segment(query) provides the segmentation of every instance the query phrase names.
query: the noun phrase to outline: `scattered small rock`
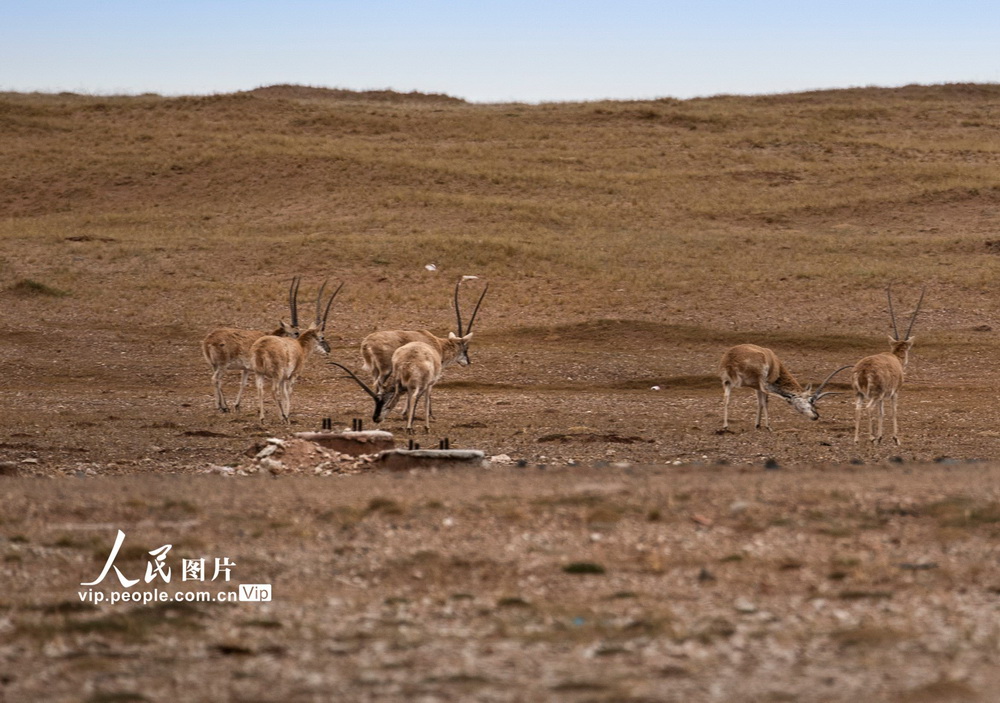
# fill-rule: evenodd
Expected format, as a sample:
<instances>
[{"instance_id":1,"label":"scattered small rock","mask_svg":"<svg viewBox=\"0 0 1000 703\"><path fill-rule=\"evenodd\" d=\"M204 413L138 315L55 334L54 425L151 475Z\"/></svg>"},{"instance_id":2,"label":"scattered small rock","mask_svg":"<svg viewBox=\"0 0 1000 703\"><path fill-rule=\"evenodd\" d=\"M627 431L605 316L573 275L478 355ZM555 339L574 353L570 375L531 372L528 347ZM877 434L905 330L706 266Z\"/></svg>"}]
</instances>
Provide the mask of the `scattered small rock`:
<instances>
[{"instance_id":1,"label":"scattered small rock","mask_svg":"<svg viewBox=\"0 0 1000 703\"><path fill-rule=\"evenodd\" d=\"M202 471L202 473L215 474L226 476L233 476L237 473L235 467L212 465Z\"/></svg>"},{"instance_id":2,"label":"scattered small rock","mask_svg":"<svg viewBox=\"0 0 1000 703\"><path fill-rule=\"evenodd\" d=\"M729 511L731 515L738 515L746 512L750 505L747 501L737 500L730 504Z\"/></svg>"}]
</instances>

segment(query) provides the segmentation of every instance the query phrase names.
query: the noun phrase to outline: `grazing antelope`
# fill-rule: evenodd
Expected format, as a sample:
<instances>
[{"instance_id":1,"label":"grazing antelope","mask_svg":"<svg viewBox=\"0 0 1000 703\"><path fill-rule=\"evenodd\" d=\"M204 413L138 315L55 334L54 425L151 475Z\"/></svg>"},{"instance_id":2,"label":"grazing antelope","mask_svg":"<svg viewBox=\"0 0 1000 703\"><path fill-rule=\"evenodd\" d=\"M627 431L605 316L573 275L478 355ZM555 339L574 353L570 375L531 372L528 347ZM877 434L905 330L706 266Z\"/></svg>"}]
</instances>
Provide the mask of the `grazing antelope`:
<instances>
[{"instance_id":1,"label":"grazing antelope","mask_svg":"<svg viewBox=\"0 0 1000 703\"><path fill-rule=\"evenodd\" d=\"M755 388L757 399L757 410L755 427L760 430L762 419L766 429L770 431L767 405L769 392L784 398L798 412L814 420L820 418L816 406L818 400L833 393L822 390L837 373L850 366L841 367L829 375L813 393L809 385L805 390L772 350L752 344L741 344L727 350L720 361L719 370L724 390L723 432L728 430L728 409L732 389L744 385Z\"/></svg>"},{"instance_id":2,"label":"grazing antelope","mask_svg":"<svg viewBox=\"0 0 1000 703\"><path fill-rule=\"evenodd\" d=\"M441 377L443 364L436 348L422 341L414 341L402 345L393 353L389 377L379 391L373 390L346 367L336 362L331 362L346 371L375 401L375 408L372 419L377 423L381 421L384 414L390 411L404 392L407 396L406 417L407 415L406 432L413 434L412 426L417 403L423 396L425 409L425 431L429 433L431 414L431 390Z\"/></svg>"},{"instance_id":3,"label":"grazing antelope","mask_svg":"<svg viewBox=\"0 0 1000 703\"><path fill-rule=\"evenodd\" d=\"M334 299L343 287L343 282L330 297L325 309L321 314L323 293L326 285L325 281L318 294L315 321L295 338L272 336L262 336L250 348L250 357L258 392L260 422L264 422L264 380L270 380L272 393L282 419L286 423L290 423L290 404L292 388L311 352L315 349L324 354L329 354L330 348L324 336L329 311Z\"/></svg>"},{"instance_id":4,"label":"grazing antelope","mask_svg":"<svg viewBox=\"0 0 1000 703\"><path fill-rule=\"evenodd\" d=\"M464 329L459 306L459 290L463 281L475 278L471 276L464 276L455 286L454 303L457 321L457 334L451 331L446 338L438 337L427 330L413 331L405 330L381 331L370 334L362 341L361 349L364 369L372 375L375 392L380 392L391 373L393 355L396 350L407 343L418 341L429 345L437 351L442 366L446 367L454 363L465 366L471 363L468 353L468 345L472 335L472 327L481 304L489 286L485 286L478 300L468 324Z\"/></svg>"},{"instance_id":5,"label":"grazing antelope","mask_svg":"<svg viewBox=\"0 0 1000 703\"><path fill-rule=\"evenodd\" d=\"M291 283L289 291L289 306L291 317L291 324L279 320L280 326L270 333L264 331L233 328L219 328L210 332L202 341L202 349L204 357L211 367L217 409L223 413L229 412L222 388L224 374L228 369L241 370L240 386L233 405L234 410L239 411L242 396L252 369L249 351L254 342L265 335L294 338L298 336L297 295L300 279L296 276Z\"/></svg>"},{"instance_id":6,"label":"grazing antelope","mask_svg":"<svg viewBox=\"0 0 1000 703\"><path fill-rule=\"evenodd\" d=\"M897 414L898 404L898 393L904 379L904 371L908 361L908 354L913 345L914 340L911 333L922 303L926 289L922 289L921 294L905 335L900 339L893 308L890 285L887 290L890 317L893 325L893 334L890 338L890 351L862 358L853 368L852 383L855 394L855 427L854 442L858 443L863 408L868 410L869 434L872 443L880 443L882 439L886 397L890 401L892 412L892 440L899 446ZM878 406L877 434L872 432L872 416L876 402Z\"/></svg>"}]
</instances>

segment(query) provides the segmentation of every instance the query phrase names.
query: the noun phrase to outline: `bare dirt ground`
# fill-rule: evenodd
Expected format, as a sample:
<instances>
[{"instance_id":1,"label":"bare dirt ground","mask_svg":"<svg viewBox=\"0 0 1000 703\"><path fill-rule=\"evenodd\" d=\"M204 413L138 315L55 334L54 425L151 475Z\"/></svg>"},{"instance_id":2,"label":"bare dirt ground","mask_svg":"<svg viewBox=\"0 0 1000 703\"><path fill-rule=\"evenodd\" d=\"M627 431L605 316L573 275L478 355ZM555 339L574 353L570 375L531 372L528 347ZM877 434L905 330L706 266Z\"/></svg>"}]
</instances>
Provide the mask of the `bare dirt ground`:
<instances>
[{"instance_id":1,"label":"bare dirt ground","mask_svg":"<svg viewBox=\"0 0 1000 703\"><path fill-rule=\"evenodd\" d=\"M242 99L153 104L155 121L103 103L76 108L8 108L0 117L26 140L20 159L46 159L36 174L7 176L0 305L0 700L133 701L185 700L644 701L990 701L997 687L1000 498L997 352L994 229L1000 206L995 188L877 206L806 208L774 221L757 213L706 220L705 231L656 248L660 222L647 233L653 265L622 263L611 245L607 273L596 263L532 249L540 231L569 241L588 232L558 193L526 232L444 251L459 261L429 273L419 242L408 244L409 215L427 207L422 226L459 241L467 224L433 197L449 191L462 218L479 201L451 189L444 166L414 206L396 191L367 206L374 214L409 208L401 221L367 222L352 245L351 196L414 177L398 160L356 186L338 183L312 201L306 191L275 205L257 193L297 178L294 165L263 177L245 165L217 183L232 165L174 155L165 165L141 162L164 140L156 119L181 133L188 119L217 119L206 133L226 146L234 128L219 126L261 105ZM273 325L290 274L348 281L327 331L334 359L359 368L359 340L378 326L426 326L443 335L452 323L450 293L456 277L471 270L492 283L471 345L472 366L449 369L436 391L432 431L415 439L509 456L477 469L316 476L307 462L282 475L235 476L265 439L369 417L369 400L334 367L313 356L294 390L292 425L277 423L270 398L260 424L252 386L239 413L217 414L198 341L215 324ZM888 346L884 284L897 277L898 314L907 316L923 283L929 287L900 404L901 445L854 443L851 395L830 396L813 423L773 398L770 433L753 430L754 394L736 391L730 433L720 433L722 393L715 367L725 347L745 341L772 346L804 384ZM397 160L397 122L445 113L434 158L468 149L451 175L479 182L471 170L481 134L460 132L443 106L384 115L366 104L347 116L283 102L275 109L297 129L342 128L363 146L383 138ZM572 130L623 115L509 107L535 147L567 134L577 150L546 155L538 179L597 202L607 193L579 180L584 159L605 157ZM55 119L90 125L89 148L129 154L141 166L110 184L80 165L69 175L56 168L69 147L35 148L69 138L76 126L47 130ZM955 129L977 129L977 148L892 154L888 161L997 166L986 108L960 106ZM835 110L835 122L861 121L864 138L822 137L848 174L876 134L895 134L896 107ZM271 602L94 603L92 593L236 593L240 584L272 584ZM743 123L743 117L668 115L660 104L629 122L678 130L678 144ZM115 563L128 579L142 578L156 548L169 544L170 583L158 575L125 589L112 572L94 588L119 529L127 536ZM822 152L788 136L723 144L755 153L793 149L803 165ZM737 174L765 196L810 178L767 169ZM181 580L182 560L232 561L231 580ZM483 200L499 208L522 184L494 177ZM299 236L304 211L345 238ZM166 192L177 198L166 215L152 213ZM233 234L262 220L275 231ZM268 157L289 139L261 140ZM912 129L938 113L919 107ZM395 414L382 426L404 438ZM710 262L700 247L720 241ZM638 168L627 158L622 183ZM846 373L831 388L848 391ZM53 202L70 214L46 213Z\"/></svg>"}]
</instances>

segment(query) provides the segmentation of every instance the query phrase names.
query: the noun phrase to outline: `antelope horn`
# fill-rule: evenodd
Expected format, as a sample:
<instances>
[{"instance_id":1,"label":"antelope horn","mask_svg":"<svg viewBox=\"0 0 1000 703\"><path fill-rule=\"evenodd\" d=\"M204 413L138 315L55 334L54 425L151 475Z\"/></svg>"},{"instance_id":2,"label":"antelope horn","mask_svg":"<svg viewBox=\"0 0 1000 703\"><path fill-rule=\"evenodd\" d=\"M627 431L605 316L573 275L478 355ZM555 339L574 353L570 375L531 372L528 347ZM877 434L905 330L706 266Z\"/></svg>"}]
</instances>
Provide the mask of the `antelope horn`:
<instances>
[{"instance_id":1,"label":"antelope horn","mask_svg":"<svg viewBox=\"0 0 1000 703\"><path fill-rule=\"evenodd\" d=\"M321 309L323 295L326 286L329 281L328 277L322 284L319 290L316 303L316 313L315 324L318 328L321 322L321 317L320 313Z\"/></svg>"},{"instance_id":2,"label":"antelope horn","mask_svg":"<svg viewBox=\"0 0 1000 703\"><path fill-rule=\"evenodd\" d=\"M889 310L893 327L894 333L894 338L899 342L899 337L893 307L891 293L891 283L887 287L887 291Z\"/></svg>"},{"instance_id":3,"label":"antelope horn","mask_svg":"<svg viewBox=\"0 0 1000 703\"><path fill-rule=\"evenodd\" d=\"M289 291L289 301L292 326L297 329L299 325L298 319L297 300L298 291L300 279L297 275L292 280Z\"/></svg>"},{"instance_id":4,"label":"antelope horn","mask_svg":"<svg viewBox=\"0 0 1000 703\"><path fill-rule=\"evenodd\" d=\"M469 321L467 326L466 333L470 333L472 329L477 313L489 287L488 282L480 296Z\"/></svg>"},{"instance_id":5,"label":"antelope horn","mask_svg":"<svg viewBox=\"0 0 1000 703\"><path fill-rule=\"evenodd\" d=\"M910 334L913 328L916 319L923 301L926 290L926 286L923 286L921 294L918 303L911 319L906 335L904 339L906 340L910 339Z\"/></svg>"},{"instance_id":6,"label":"antelope horn","mask_svg":"<svg viewBox=\"0 0 1000 703\"><path fill-rule=\"evenodd\" d=\"M454 303L457 321L457 333L459 337L464 336L462 319L459 304L459 288L464 279L459 279L455 286Z\"/></svg>"},{"instance_id":7,"label":"antelope horn","mask_svg":"<svg viewBox=\"0 0 1000 703\"><path fill-rule=\"evenodd\" d=\"M361 388L377 402L379 400L378 396L375 392L347 367L335 361L328 362L337 366L343 370L360 385Z\"/></svg>"},{"instance_id":8,"label":"antelope horn","mask_svg":"<svg viewBox=\"0 0 1000 703\"><path fill-rule=\"evenodd\" d=\"M846 365L837 369L828 375L825 380L821 383L811 398L813 403L828 395L834 394L837 392L823 392L823 389L833 377L842 371L851 367L851 365Z\"/></svg>"},{"instance_id":9,"label":"antelope horn","mask_svg":"<svg viewBox=\"0 0 1000 703\"><path fill-rule=\"evenodd\" d=\"M333 302L345 283L342 282L330 297L330 298L327 304L321 320L317 317L317 323L323 331L325 331L328 315ZM319 305L317 305L317 316L319 313Z\"/></svg>"}]
</instances>

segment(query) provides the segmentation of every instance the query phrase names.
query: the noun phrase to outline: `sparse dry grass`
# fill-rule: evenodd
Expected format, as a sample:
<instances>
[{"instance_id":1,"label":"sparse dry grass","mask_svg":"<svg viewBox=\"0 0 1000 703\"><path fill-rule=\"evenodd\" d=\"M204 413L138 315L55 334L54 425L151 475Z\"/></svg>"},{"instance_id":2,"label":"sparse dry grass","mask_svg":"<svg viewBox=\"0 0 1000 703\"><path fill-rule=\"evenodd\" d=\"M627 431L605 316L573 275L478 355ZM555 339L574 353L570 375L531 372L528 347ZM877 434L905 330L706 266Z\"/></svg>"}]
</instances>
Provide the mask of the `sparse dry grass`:
<instances>
[{"instance_id":1,"label":"sparse dry grass","mask_svg":"<svg viewBox=\"0 0 1000 703\"><path fill-rule=\"evenodd\" d=\"M97 246L65 244L66 258L16 261L21 276L43 276L68 289L80 284L81 269L96 276L131 274L147 279L151 297L189 281L206 294L261 307L274 297L261 275L325 268L345 274L397 278L433 260L451 271L473 271L523 287L535 280L587 280L582 301L598 307L608 291L627 286L629 300L652 303L719 277L731 288L789 279L793 290L820 282L825 286L877 289L888 279L979 287L996 275L996 260L982 257L978 232L920 232L912 219L897 226L867 226L888 208L981 201L984 213L997 207L994 158L1000 147L989 118L1000 96L993 86L945 86L763 97L546 106L475 106L454 102L368 102L286 90L204 98L124 98L4 94L0 109L8 133L0 164L0 200L9 218L0 222L0 235L11 247L46 239L53 245L71 234L114 238ZM212 269L179 253L202 250L208 262L223 259L245 284L235 290ZM425 305L440 294L411 279L408 296L392 290L390 304ZM90 301L97 291L82 290L79 298ZM180 271L168 264L175 251Z\"/></svg>"},{"instance_id":2,"label":"sparse dry grass","mask_svg":"<svg viewBox=\"0 0 1000 703\"><path fill-rule=\"evenodd\" d=\"M995 689L997 564L991 550L1000 524L995 466L961 461L994 457L998 435L990 388L996 384L1000 192L996 178L998 87L960 85L685 101L474 106L436 96L355 95L291 87L201 98L0 95L0 346L4 472L52 475L53 481L7 479L0 503L0 696L102 701L188 698L194 683L204 699L287 698L565 700L963 700ZM325 276L348 282L330 318L335 358L355 364L359 339L379 326L452 327L451 285L468 272L492 282L476 331L475 364L440 383L440 424L456 443L524 459L525 466L478 475L215 481L158 475L236 463L253 440L274 431L246 417L211 415L208 376L196 345L204 331L220 324L265 327L284 314L288 278L303 274L305 301ZM735 435L715 435L721 398L714 367L724 346L754 340L774 347L804 383L886 346L884 284L892 280L904 315L921 283L929 287L902 403L904 447L852 445L849 401L832 399L812 426L776 408L774 433L750 432L751 394L734 400ZM246 577L277 585L273 606L174 610L82 608L73 601L75 584L93 576L114 539L109 520L129 531L122 566L139 570L149 550L171 540L177 557L231 554ZM358 393L317 362L296 387L296 430L359 414ZM155 475L90 481L94 475Z\"/></svg>"}]
</instances>

